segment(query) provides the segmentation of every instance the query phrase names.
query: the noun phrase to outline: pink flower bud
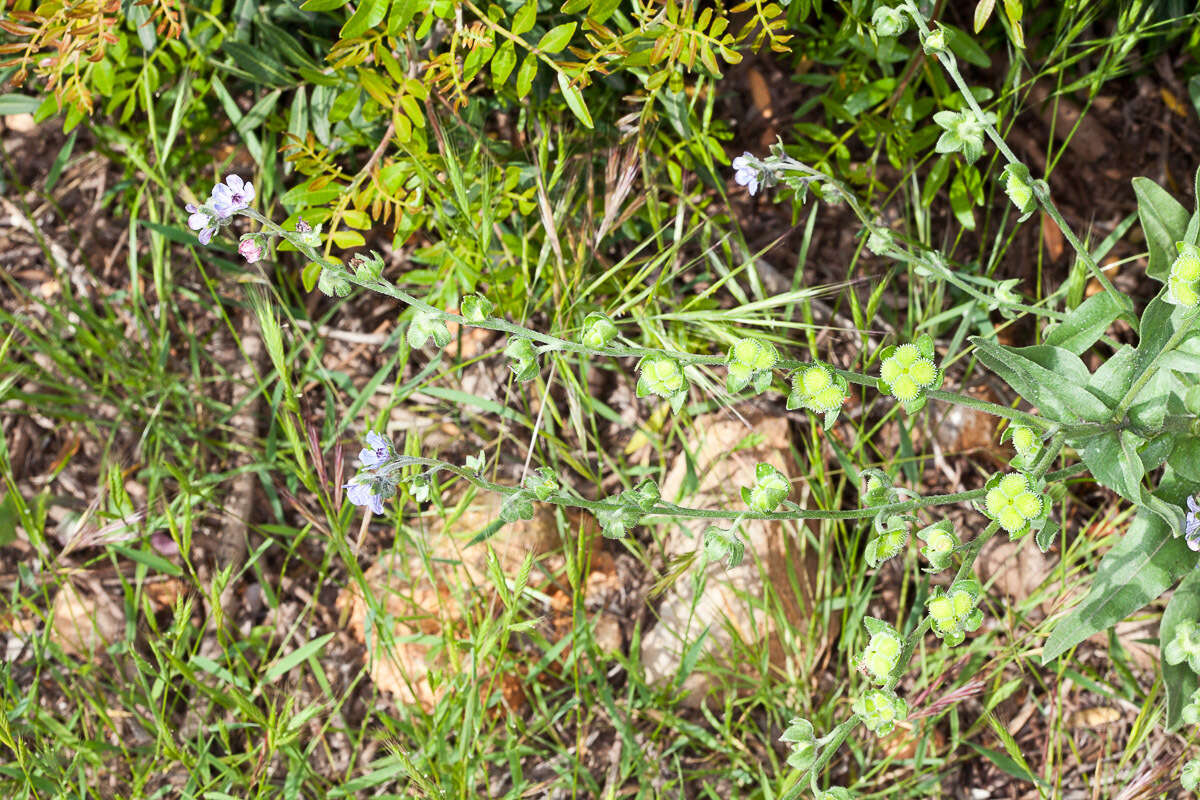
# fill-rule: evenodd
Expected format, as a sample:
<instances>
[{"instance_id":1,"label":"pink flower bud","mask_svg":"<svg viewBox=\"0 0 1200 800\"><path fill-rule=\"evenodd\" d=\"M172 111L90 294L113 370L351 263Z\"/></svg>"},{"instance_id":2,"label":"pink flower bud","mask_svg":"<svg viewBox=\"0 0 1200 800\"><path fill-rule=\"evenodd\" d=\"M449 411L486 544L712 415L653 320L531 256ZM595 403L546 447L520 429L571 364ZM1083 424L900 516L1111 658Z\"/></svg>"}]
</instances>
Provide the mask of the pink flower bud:
<instances>
[{"instance_id":1,"label":"pink flower bud","mask_svg":"<svg viewBox=\"0 0 1200 800\"><path fill-rule=\"evenodd\" d=\"M263 251L257 240L253 238L242 239L238 247L239 253L245 258L248 263L254 263L261 259L263 255Z\"/></svg>"}]
</instances>

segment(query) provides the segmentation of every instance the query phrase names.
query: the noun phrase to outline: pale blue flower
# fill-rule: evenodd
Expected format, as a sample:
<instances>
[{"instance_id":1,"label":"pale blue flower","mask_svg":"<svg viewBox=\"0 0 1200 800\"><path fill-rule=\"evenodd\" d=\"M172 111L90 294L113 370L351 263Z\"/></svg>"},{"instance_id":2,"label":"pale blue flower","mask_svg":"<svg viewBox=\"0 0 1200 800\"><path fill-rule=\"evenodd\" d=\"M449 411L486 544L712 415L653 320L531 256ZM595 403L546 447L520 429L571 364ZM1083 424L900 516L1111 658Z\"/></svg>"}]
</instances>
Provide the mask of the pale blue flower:
<instances>
[{"instance_id":1,"label":"pale blue flower","mask_svg":"<svg viewBox=\"0 0 1200 800\"><path fill-rule=\"evenodd\" d=\"M366 434L367 447L362 449L359 454L359 463L361 468L374 469L395 457L394 445L389 439L377 432L371 431Z\"/></svg>"},{"instance_id":2,"label":"pale blue flower","mask_svg":"<svg viewBox=\"0 0 1200 800\"><path fill-rule=\"evenodd\" d=\"M217 223L207 209L197 207L195 204L189 203L185 205L185 209L189 214L188 224L190 229L198 232L198 239L202 245L207 245L211 240L217 229Z\"/></svg>"},{"instance_id":3,"label":"pale blue flower","mask_svg":"<svg viewBox=\"0 0 1200 800\"><path fill-rule=\"evenodd\" d=\"M751 196L755 195L760 185L761 176L760 170L756 165L757 160L750 152L744 152L742 156L734 158L732 162L732 167L735 171L734 180L739 185L747 187L748 191Z\"/></svg>"},{"instance_id":4,"label":"pale blue flower","mask_svg":"<svg viewBox=\"0 0 1200 800\"><path fill-rule=\"evenodd\" d=\"M210 203L219 218L225 219L231 216L236 211L246 208L255 197L255 193L252 183L244 182L241 177L235 174L226 177L225 183L219 183L213 188Z\"/></svg>"},{"instance_id":5,"label":"pale blue flower","mask_svg":"<svg viewBox=\"0 0 1200 800\"><path fill-rule=\"evenodd\" d=\"M1185 521L1185 529L1184 533L1186 542L1189 548L1194 551L1200 551L1200 505L1194 497L1189 497L1187 501L1188 512Z\"/></svg>"},{"instance_id":6,"label":"pale blue flower","mask_svg":"<svg viewBox=\"0 0 1200 800\"><path fill-rule=\"evenodd\" d=\"M346 495L348 500L355 505L368 507L373 514L382 515L384 511L381 494L379 492L381 481L370 476L357 475L349 483L345 484L343 488L347 489Z\"/></svg>"}]
</instances>

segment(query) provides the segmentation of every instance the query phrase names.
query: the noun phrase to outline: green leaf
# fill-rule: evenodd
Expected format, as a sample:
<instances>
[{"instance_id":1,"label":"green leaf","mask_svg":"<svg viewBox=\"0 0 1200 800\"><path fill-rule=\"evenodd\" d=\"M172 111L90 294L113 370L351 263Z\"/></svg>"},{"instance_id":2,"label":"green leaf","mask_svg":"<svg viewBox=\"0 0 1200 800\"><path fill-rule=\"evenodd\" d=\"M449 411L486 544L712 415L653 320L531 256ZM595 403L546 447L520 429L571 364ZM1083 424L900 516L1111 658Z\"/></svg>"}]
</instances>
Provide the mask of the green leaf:
<instances>
[{"instance_id":1,"label":"green leaf","mask_svg":"<svg viewBox=\"0 0 1200 800\"><path fill-rule=\"evenodd\" d=\"M547 31L542 37L537 45L537 49L546 53L557 53L564 49L569 42L577 26L577 22L569 22L557 26Z\"/></svg>"},{"instance_id":2,"label":"green leaf","mask_svg":"<svg viewBox=\"0 0 1200 800\"><path fill-rule=\"evenodd\" d=\"M491 71L494 87L498 90L504 85L515 66L517 61L514 43L510 40L506 40L501 46L491 61Z\"/></svg>"},{"instance_id":3,"label":"green leaf","mask_svg":"<svg viewBox=\"0 0 1200 800\"><path fill-rule=\"evenodd\" d=\"M344 248L359 247L365 245L365 239L360 233L350 230L339 230L332 234L332 239L335 245L340 248Z\"/></svg>"},{"instance_id":4,"label":"green leaf","mask_svg":"<svg viewBox=\"0 0 1200 800\"><path fill-rule=\"evenodd\" d=\"M1136 353L1131 345L1123 345L1099 367L1089 380L1088 388L1105 403L1111 407L1115 407L1132 384Z\"/></svg>"},{"instance_id":5,"label":"green leaf","mask_svg":"<svg viewBox=\"0 0 1200 800\"><path fill-rule=\"evenodd\" d=\"M1077 355L1082 354L1098 340L1122 311L1121 304L1108 292L1101 292L1087 299L1075 309L1047 335L1044 344L1063 348Z\"/></svg>"},{"instance_id":6,"label":"green leaf","mask_svg":"<svg viewBox=\"0 0 1200 800\"><path fill-rule=\"evenodd\" d=\"M974 31L977 35L981 31L993 12L995 4L995 0L978 0L974 14Z\"/></svg>"},{"instance_id":7,"label":"green leaf","mask_svg":"<svg viewBox=\"0 0 1200 800\"><path fill-rule=\"evenodd\" d=\"M1174 639L1176 626L1182 621L1200 619L1200 571L1192 570L1177 587L1162 616L1159 631L1160 657L1167 643ZM1166 690L1167 702L1166 726L1169 730L1179 726L1181 710L1197 687L1197 676L1186 662L1170 666L1164 659L1161 665Z\"/></svg>"},{"instance_id":8,"label":"green leaf","mask_svg":"<svg viewBox=\"0 0 1200 800\"><path fill-rule=\"evenodd\" d=\"M1058 623L1043 648L1042 663L1047 664L1091 635L1103 631L1132 614L1159 596L1185 574L1194 569L1198 556L1188 549L1183 539L1174 537L1174 533L1161 518L1146 510L1140 510L1128 530L1100 562L1088 594L1083 601Z\"/></svg>"},{"instance_id":9,"label":"green leaf","mask_svg":"<svg viewBox=\"0 0 1200 800\"><path fill-rule=\"evenodd\" d=\"M536 55L531 52L526 55L518 72L516 84L518 98L524 98L529 92L538 70L538 61Z\"/></svg>"},{"instance_id":10,"label":"green leaf","mask_svg":"<svg viewBox=\"0 0 1200 800\"><path fill-rule=\"evenodd\" d=\"M267 670L264 676L264 682L270 683L276 680L304 661L318 654L325 645L334 637L335 633L331 632L310 641L272 664Z\"/></svg>"},{"instance_id":11,"label":"green leaf","mask_svg":"<svg viewBox=\"0 0 1200 800\"><path fill-rule=\"evenodd\" d=\"M110 549L133 561L144 565L153 571L178 577L182 575L183 571L181 567L152 552L130 548L117 544L110 544Z\"/></svg>"},{"instance_id":12,"label":"green leaf","mask_svg":"<svg viewBox=\"0 0 1200 800\"><path fill-rule=\"evenodd\" d=\"M603 23L614 13L622 0L592 0L587 15L589 20L596 23Z\"/></svg>"},{"instance_id":13,"label":"green leaf","mask_svg":"<svg viewBox=\"0 0 1200 800\"><path fill-rule=\"evenodd\" d=\"M1149 368L1173 334L1175 329L1173 314L1176 307L1159 297L1155 297L1144 309L1139 326L1140 339L1136 351L1135 363L1132 369L1132 374L1140 374Z\"/></svg>"},{"instance_id":14,"label":"green leaf","mask_svg":"<svg viewBox=\"0 0 1200 800\"><path fill-rule=\"evenodd\" d=\"M949 195L951 208L957 219L964 229L974 231L976 226L973 210L975 203L968 181L969 180L966 170L974 167L969 167L960 168L950 186Z\"/></svg>"},{"instance_id":15,"label":"green leaf","mask_svg":"<svg viewBox=\"0 0 1200 800\"><path fill-rule=\"evenodd\" d=\"M1071 441L1082 459L1098 482L1132 502L1137 503L1141 496L1139 483L1129 481L1130 471L1126 469L1125 460L1126 456L1118 432L1108 431L1097 435Z\"/></svg>"},{"instance_id":16,"label":"green leaf","mask_svg":"<svg viewBox=\"0 0 1200 800\"><path fill-rule=\"evenodd\" d=\"M1192 481L1200 482L1200 437L1186 435L1177 438L1168 460L1171 465L1183 478Z\"/></svg>"},{"instance_id":17,"label":"green leaf","mask_svg":"<svg viewBox=\"0 0 1200 800\"><path fill-rule=\"evenodd\" d=\"M12 93L0 95L0 115L9 115L25 113L33 114L42 103L42 98L35 96Z\"/></svg>"},{"instance_id":18,"label":"green leaf","mask_svg":"<svg viewBox=\"0 0 1200 800\"><path fill-rule=\"evenodd\" d=\"M309 262L304 269L301 276L302 283L306 292L312 292L319 280L322 269L322 265L318 262Z\"/></svg>"},{"instance_id":19,"label":"green leaf","mask_svg":"<svg viewBox=\"0 0 1200 800\"><path fill-rule=\"evenodd\" d=\"M0 499L0 547L6 546L17 540L17 526L21 517L16 508L15 495L6 492Z\"/></svg>"},{"instance_id":20,"label":"green leaf","mask_svg":"<svg viewBox=\"0 0 1200 800\"><path fill-rule=\"evenodd\" d=\"M946 32L946 40L948 48L959 58L983 69L991 67L991 60L986 51L966 32L944 23L939 23Z\"/></svg>"},{"instance_id":21,"label":"green leaf","mask_svg":"<svg viewBox=\"0 0 1200 800\"><path fill-rule=\"evenodd\" d=\"M1176 254L1175 243L1184 239L1189 219L1189 215L1185 208L1160 186L1145 177L1136 177L1132 181L1138 204L1138 211L1149 251L1148 276L1164 283L1169 273L1169 268Z\"/></svg>"},{"instance_id":22,"label":"green leaf","mask_svg":"<svg viewBox=\"0 0 1200 800\"><path fill-rule=\"evenodd\" d=\"M529 0L525 5L521 7L514 16L511 31L515 35L520 35L529 31L533 26L536 20L537 4L537 0Z\"/></svg>"},{"instance_id":23,"label":"green leaf","mask_svg":"<svg viewBox=\"0 0 1200 800\"><path fill-rule=\"evenodd\" d=\"M1060 531L1060 526L1052 520L1047 520L1044 524L1042 528L1038 530L1035 536L1035 541L1042 553L1048 552L1053 546L1054 542Z\"/></svg>"},{"instance_id":24,"label":"green leaf","mask_svg":"<svg viewBox=\"0 0 1200 800\"><path fill-rule=\"evenodd\" d=\"M557 72L559 86L570 109L583 125L591 130L594 126L592 119L579 89L571 83L565 73Z\"/></svg>"},{"instance_id":25,"label":"green leaf","mask_svg":"<svg viewBox=\"0 0 1200 800\"><path fill-rule=\"evenodd\" d=\"M1074 423L1081 420L1102 421L1109 415L1109 409L1100 399L1086 390L1091 376L1076 355L1064 349L1045 345L1016 349L974 336L971 341L978 349L980 360L993 371L1003 378L1016 392L1046 415L1060 422Z\"/></svg>"},{"instance_id":26,"label":"green leaf","mask_svg":"<svg viewBox=\"0 0 1200 800\"><path fill-rule=\"evenodd\" d=\"M391 0L360 0L355 12L345 24L339 33L342 39L352 38L360 36L380 23L386 15Z\"/></svg>"},{"instance_id":27,"label":"green leaf","mask_svg":"<svg viewBox=\"0 0 1200 800\"><path fill-rule=\"evenodd\" d=\"M306 0L299 8L304 11L321 12L335 10L344 6L350 1L348 0Z\"/></svg>"}]
</instances>

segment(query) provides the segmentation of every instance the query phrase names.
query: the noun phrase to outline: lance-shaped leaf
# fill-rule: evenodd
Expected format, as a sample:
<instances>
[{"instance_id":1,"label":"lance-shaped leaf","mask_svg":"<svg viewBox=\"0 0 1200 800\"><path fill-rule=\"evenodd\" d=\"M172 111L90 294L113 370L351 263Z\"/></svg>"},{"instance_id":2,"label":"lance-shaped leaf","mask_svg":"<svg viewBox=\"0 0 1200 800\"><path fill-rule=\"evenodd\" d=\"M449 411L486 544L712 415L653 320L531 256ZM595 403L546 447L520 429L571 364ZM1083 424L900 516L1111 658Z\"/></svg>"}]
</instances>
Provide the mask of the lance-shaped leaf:
<instances>
[{"instance_id":1,"label":"lance-shaped leaf","mask_svg":"<svg viewBox=\"0 0 1200 800\"><path fill-rule=\"evenodd\" d=\"M1189 215L1185 208L1166 191L1148 178L1136 177L1132 181L1138 204L1138 212L1149 250L1148 276L1160 281L1165 281L1175 252L1175 242L1183 240L1188 227Z\"/></svg>"},{"instance_id":2,"label":"lance-shaped leaf","mask_svg":"<svg viewBox=\"0 0 1200 800\"><path fill-rule=\"evenodd\" d=\"M1060 422L1074 423L1082 420L1103 421L1110 413L1107 405L1087 389L1091 375L1076 355L1062 348L1043 346L1020 348L1011 348L975 336L971 341L978 349L979 357L990 369L998 374L1019 394L1046 415Z\"/></svg>"},{"instance_id":3,"label":"lance-shaped leaf","mask_svg":"<svg viewBox=\"0 0 1200 800\"><path fill-rule=\"evenodd\" d=\"M1114 625L1158 597L1184 575L1194 569L1197 557L1162 519L1149 511L1143 510L1138 512L1128 530L1100 562L1089 593L1083 601L1058 623L1043 648L1042 663L1047 664L1085 639Z\"/></svg>"}]
</instances>

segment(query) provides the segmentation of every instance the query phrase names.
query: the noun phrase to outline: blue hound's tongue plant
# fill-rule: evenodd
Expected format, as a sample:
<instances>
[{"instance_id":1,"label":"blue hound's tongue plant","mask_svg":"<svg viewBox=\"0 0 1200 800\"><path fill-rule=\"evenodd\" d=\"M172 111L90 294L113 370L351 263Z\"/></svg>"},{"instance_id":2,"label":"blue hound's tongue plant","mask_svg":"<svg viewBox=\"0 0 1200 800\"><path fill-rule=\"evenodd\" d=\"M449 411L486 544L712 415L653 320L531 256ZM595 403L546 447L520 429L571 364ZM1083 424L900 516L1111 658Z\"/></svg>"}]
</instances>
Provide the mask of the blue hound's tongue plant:
<instances>
[{"instance_id":1,"label":"blue hound's tongue plant","mask_svg":"<svg viewBox=\"0 0 1200 800\"><path fill-rule=\"evenodd\" d=\"M783 358L773 343L751 336L733 339L726 352L682 352L617 343L617 327L603 309L579 309L556 336L507 321L483 295L464 297L460 316L420 300L385 278L380 257L357 256L347 264L323 256L320 231L302 223L287 231L253 209L253 185L231 177L213 189L207 203L186 205L187 223L205 244L237 214L259 223L242 255L257 263L275 238L285 239L309 261L303 280L328 295L346 295L355 285L392 298L408 306L407 346L413 350L450 344L449 321L507 335L505 353L515 380L542 383L542 357L636 359L636 395L681 415L696 382L723 368L729 394L771 392L776 376L790 380L785 407L820 416L827 430L852 398L851 388L892 398L910 415L931 403L956 405L1002 418L1016 454L1009 472L993 475L982 488L929 497L893 484L898 471L844 466L861 480L860 507L809 510L787 500L791 482L778 468L759 464L753 485L740 487L742 501L723 508L691 508L660 496L658 485L647 478L603 499L586 499L547 467L537 469L519 485L500 484L483 477L484 456L470 456L465 465L399 453L377 434L369 434L356 475L345 485L347 499L380 515L391 498L436 498L440 472L504 496L499 517L483 535L505 523L532 517L538 502L581 508L594 514L605 537L622 538L643 521L733 520L727 529L711 523L697 541L697 560L737 565L745 552L737 531L742 520L857 520L871 524L865 557L872 566L906 552L914 529L929 573L954 570L926 585L916 618L897 610L898 626L866 618L869 641L855 662L873 685L852 699L849 718L819 738L806 720L793 720L783 739L794 746L783 800L811 795L839 800L853 796L843 787L820 788L818 780L838 748L859 724L882 736L908 717L908 705L895 689L915 650L930 632L952 647L980 628L982 589L972 569L984 543L1002 530L1014 539L1031 533L1042 552L1053 547L1060 529L1050 516L1064 480L1086 473L1138 509L1129 530L1101 561L1088 596L1055 625L1041 652L1045 664L1175 588L1160 624L1168 727L1197 719L1200 620L1200 509L1193 497L1200 488L1200 211L1189 212L1164 190L1143 177L1133 181L1149 255L1147 274L1162 287L1138 316L1058 212L1044 180L1033 177L997 132L995 113L982 109L959 72L942 29L931 30L913 0L874 12L874 36L890 42L913 24L929 59L940 64L958 92L963 107L936 112L937 152L971 163L991 144L1006 167L1000 185L1023 219L1039 209L1060 231L1101 291L1062 312L1027 304L1011 282L968 279L944 256L879 225L880 217L837 180L794 159L778 143L766 158L745 154L734 161L735 180L753 193L779 186L797 196L845 202L863 226L870 251L908 266L916 277L941 281L981 308L1010 316L1035 313L1054 320L1031 347L1008 347L990 336L970 338L973 357L1007 384L1027 410L943 389L944 371L962 352L939 351L929 333L890 342L858 363L879 365L875 374L844 369L827 362ZM948 504L965 504L981 512L981 525L966 543L934 511ZM1105 338L1107 330L1119 318L1138 335L1136 346ZM1108 355L1094 372L1080 356L1098 349ZM1200 780L1200 761L1185 769L1184 783Z\"/></svg>"}]
</instances>

